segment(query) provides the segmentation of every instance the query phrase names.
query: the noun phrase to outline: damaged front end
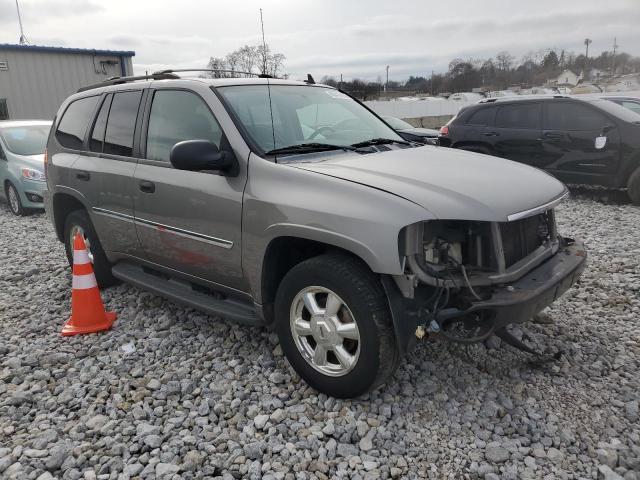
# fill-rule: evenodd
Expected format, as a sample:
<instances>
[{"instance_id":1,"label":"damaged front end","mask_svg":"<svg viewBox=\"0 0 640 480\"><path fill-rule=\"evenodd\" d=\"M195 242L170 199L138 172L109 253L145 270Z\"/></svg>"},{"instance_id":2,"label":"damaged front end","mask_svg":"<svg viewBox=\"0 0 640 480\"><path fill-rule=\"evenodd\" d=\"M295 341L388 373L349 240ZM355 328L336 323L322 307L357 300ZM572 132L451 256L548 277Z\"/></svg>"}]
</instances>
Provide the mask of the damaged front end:
<instances>
[{"instance_id":1,"label":"damaged front end","mask_svg":"<svg viewBox=\"0 0 640 480\"><path fill-rule=\"evenodd\" d=\"M553 209L547 209L524 216L514 216L509 222L493 222L450 220L439 220L417 223L405 227L400 235L400 253L404 262L404 275L383 278L383 283L389 297L396 327L396 334L402 347L407 348L418 338L435 331L453 341L468 343L481 342L496 332L512 345L504 326L526 321L558 298L579 278L586 262L586 251L581 243L558 236ZM525 345L513 345L525 349Z\"/></svg>"}]
</instances>

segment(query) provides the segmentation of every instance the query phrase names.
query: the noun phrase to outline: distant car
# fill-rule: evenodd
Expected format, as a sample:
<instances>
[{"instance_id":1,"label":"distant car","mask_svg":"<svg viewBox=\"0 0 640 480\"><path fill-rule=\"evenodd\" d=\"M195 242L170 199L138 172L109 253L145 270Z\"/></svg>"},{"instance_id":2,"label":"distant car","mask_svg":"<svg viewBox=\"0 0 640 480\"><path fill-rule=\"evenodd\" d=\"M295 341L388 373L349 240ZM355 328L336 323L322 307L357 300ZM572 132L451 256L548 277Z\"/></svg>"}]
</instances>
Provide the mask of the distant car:
<instances>
[{"instance_id":1,"label":"distant car","mask_svg":"<svg viewBox=\"0 0 640 480\"><path fill-rule=\"evenodd\" d=\"M23 215L31 209L44 209L43 198L43 193L46 188L46 181L44 169L44 152L52 121L0 121L0 181L11 212L19 216Z\"/></svg>"},{"instance_id":2,"label":"distant car","mask_svg":"<svg viewBox=\"0 0 640 480\"><path fill-rule=\"evenodd\" d=\"M592 184L615 188L627 188L630 197L634 203L640 204L640 115L611 101L592 97L579 98L555 95L489 99L465 108L441 130L440 144L446 146L507 158L546 170L564 182L578 184Z\"/></svg>"},{"instance_id":3,"label":"distant car","mask_svg":"<svg viewBox=\"0 0 640 480\"><path fill-rule=\"evenodd\" d=\"M433 145L438 145L439 130L415 127L407 122L398 118L389 116L382 116L383 120L402 137L406 140L421 143Z\"/></svg>"},{"instance_id":4,"label":"distant car","mask_svg":"<svg viewBox=\"0 0 640 480\"><path fill-rule=\"evenodd\" d=\"M636 113L640 114L640 98L635 97L615 96L604 96L600 98L611 101L620 105Z\"/></svg>"}]
</instances>

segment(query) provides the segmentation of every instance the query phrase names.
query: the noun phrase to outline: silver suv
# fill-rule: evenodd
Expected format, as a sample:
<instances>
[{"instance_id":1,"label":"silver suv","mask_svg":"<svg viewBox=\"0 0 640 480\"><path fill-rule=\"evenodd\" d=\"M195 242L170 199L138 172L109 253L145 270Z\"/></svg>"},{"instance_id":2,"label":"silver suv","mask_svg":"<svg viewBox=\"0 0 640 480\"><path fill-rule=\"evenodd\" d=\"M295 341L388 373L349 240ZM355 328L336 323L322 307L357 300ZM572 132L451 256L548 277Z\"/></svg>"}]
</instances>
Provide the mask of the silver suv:
<instances>
[{"instance_id":1,"label":"silver suv","mask_svg":"<svg viewBox=\"0 0 640 480\"><path fill-rule=\"evenodd\" d=\"M507 332L506 325L525 321L563 294L579 277L587 257L582 244L557 235L553 209L567 193L563 184L540 170L494 157L409 143L366 107L338 89L312 83L265 78L186 79L166 70L148 77L120 78L86 88L66 100L59 109L48 142L46 209L71 261L73 234L84 234L101 287L122 280L213 315L248 324L274 326L290 365L315 389L337 397L355 397L387 381L417 339L437 334L458 342L479 342L496 333L514 345L527 349Z\"/></svg>"}]
</instances>

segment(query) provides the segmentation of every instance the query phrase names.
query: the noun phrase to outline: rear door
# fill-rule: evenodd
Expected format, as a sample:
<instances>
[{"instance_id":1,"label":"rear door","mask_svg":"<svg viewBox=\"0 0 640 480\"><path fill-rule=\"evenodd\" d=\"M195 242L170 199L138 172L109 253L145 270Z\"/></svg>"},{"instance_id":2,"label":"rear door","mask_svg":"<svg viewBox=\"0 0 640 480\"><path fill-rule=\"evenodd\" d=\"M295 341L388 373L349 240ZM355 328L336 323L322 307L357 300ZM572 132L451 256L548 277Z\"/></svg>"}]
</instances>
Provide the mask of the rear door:
<instances>
[{"instance_id":1,"label":"rear door","mask_svg":"<svg viewBox=\"0 0 640 480\"><path fill-rule=\"evenodd\" d=\"M246 168L241 167L238 176L225 176L215 172L196 172L173 169L169 159L171 148L180 141L202 139L214 142L221 150L232 151L211 107L200 94L190 90L174 88L151 89L148 97L142 140L146 158L139 161L135 174L135 212L137 232L148 259L153 263L197 277L240 290L245 290L241 266L241 226L242 198L246 177ZM201 93L214 96L209 89Z\"/></svg>"},{"instance_id":2,"label":"rear door","mask_svg":"<svg viewBox=\"0 0 640 480\"><path fill-rule=\"evenodd\" d=\"M139 257L142 254L133 223L133 176L136 166L138 146L133 144L138 121L138 113L144 90L138 89L105 94L102 98L100 107L88 134L87 143L88 151L80 155L74 166L76 178L91 190L92 206L92 219L103 248L107 251L116 252Z\"/></svg>"},{"instance_id":3,"label":"rear door","mask_svg":"<svg viewBox=\"0 0 640 480\"><path fill-rule=\"evenodd\" d=\"M493 147L497 155L506 158L533 166L540 166L542 153L540 138L542 126L542 108L539 102L517 102L498 106L495 118L495 127L486 132L493 141Z\"/></svg>"},{"instance_id":4,"label":"rear door","mask_svg":"<svg viewBox=\"0 0 640 480\"><path fill-rule=\"evenodd\" d=\"M555 99L545 103L542 141L544 156L544 168L561 172L567 172L591 174L605 174L617 172L620 155L620 134L613 120L596 108L586 103L566 99Z\"/></svg>"}]
</instances>

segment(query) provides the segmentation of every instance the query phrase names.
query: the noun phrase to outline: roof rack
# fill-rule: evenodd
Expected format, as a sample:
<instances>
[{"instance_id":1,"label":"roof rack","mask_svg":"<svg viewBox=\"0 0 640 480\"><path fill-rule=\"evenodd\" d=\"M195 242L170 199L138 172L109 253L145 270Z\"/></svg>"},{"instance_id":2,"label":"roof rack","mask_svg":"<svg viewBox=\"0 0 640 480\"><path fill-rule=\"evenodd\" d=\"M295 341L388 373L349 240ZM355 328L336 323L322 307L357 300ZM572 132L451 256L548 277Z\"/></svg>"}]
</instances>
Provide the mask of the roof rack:
<instances>
[{"instance_id":1,"label":"roof rack","mask_svg":"<svg viewBox=\"0 0 640 480\"><path fill-rule=\"evenodd\" d=\"M115 77L111 77L102 82L78 88L77 93L93 89L107 86L127 83L139 80L151 80L174 79L179 79L179 76L171 73L156 72L150 75Z\"/></svg>"},{"instance_id":2,"label":"roof rack","mask_svg":"<svg viewBox=\"0 0 640 480\"><path fill-rule=\"evenodd\" d=\"M104 81L79 88L77 93L93 89L107 86L127 83L142 80L155 80L178 79L182 78L175 73L186 72L210 72L231 73L248 76L254 76L260 78L276 78L270 75L231 70L217 69L169 69L165 70L157 71L149 75L114 77L108 78Z\"/></svg>"},{"instance_id":3,"label":"roof rack","mask_svg":"<svg viewBox=\"0 0 640 480\"><path fill-rule=\"evenodd\" d=\"M168 69L155 72L153 74L164 74L184 72L208 72L231 73L240 75L253 76L260 78L276 78L271 75L260 73L248 72L232 70L224 69Z\"/></svg>"},{"instance_id":4,"label":"roof rack","mask_svg":"<svg viewBox=\"0 0 640 480\"><path fill-rule=\"evenodd\" d=\"M567 95L559 94L535 94L531 95L517 95L501 97L484 98L478 101L478 103L491 103L507 101L512 101L529 100L551 98L571 98Z\"/></svg>"}]
</instances>

